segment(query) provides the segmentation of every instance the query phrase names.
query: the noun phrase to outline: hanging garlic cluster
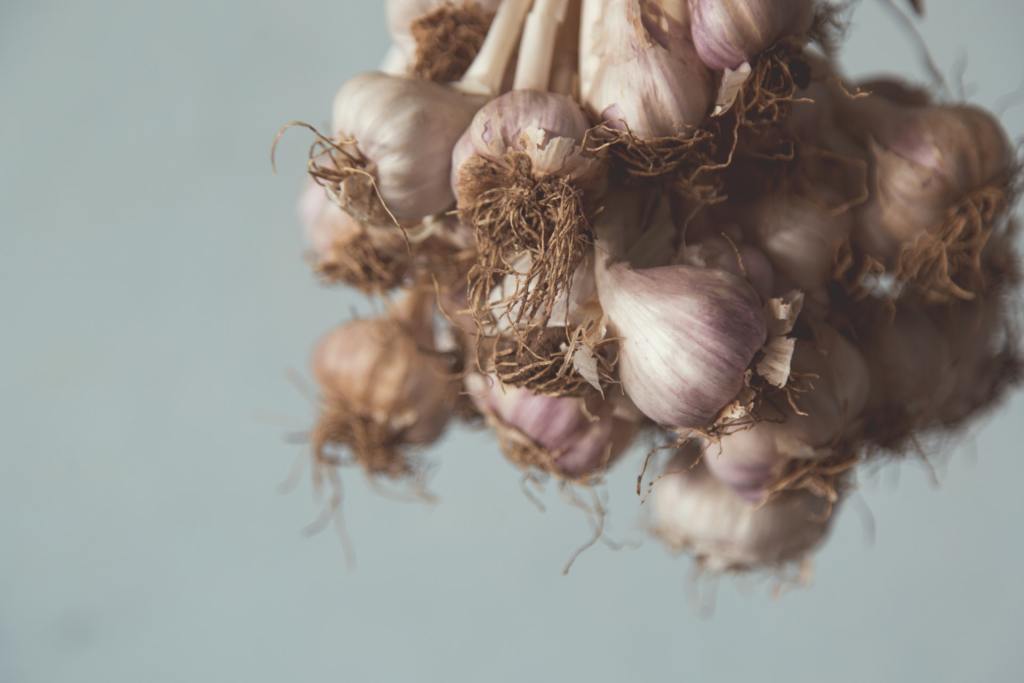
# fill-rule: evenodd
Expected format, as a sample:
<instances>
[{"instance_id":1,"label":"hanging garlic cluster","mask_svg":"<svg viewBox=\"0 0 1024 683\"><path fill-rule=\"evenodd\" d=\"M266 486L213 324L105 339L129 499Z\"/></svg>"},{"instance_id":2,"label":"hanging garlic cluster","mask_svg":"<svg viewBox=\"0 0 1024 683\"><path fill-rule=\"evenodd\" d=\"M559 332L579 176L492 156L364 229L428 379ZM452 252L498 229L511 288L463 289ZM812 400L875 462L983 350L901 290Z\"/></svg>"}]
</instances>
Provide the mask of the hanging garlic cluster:
<instances>
[{"instance_id":1,"label":"hanging garlic cluster","mask_svg":"<svg viewBox=\"0 0 1024 683\"><path fill-rule=\"evenodd\" d=\"M453 418L491 428L505 457L529 478L553 477L564 485L593 487L641 435L655 436L653 454L669 452L652 482L651 530L672 549L692 552L709 571L775 569L803 562L824 537L861 464L919 449L923 436L952 434L998 403L1022 375L1013 304L1019 282L1012 219L1018 161L995 117L971 104L944 102L893 77L854 83L843 78L830 50L838 17L833 6L812 0L388 0L392 49L380 70L353 77L336 94L330 131L316 131L307 169L311 180L299 205L313 269L325 283L344 283L390 302L382 317L347 322L320 342L312 363L323 406L311 439L319 473L350 460L374 477L403 478L422 472L421 450L436 441Z\"/></svg>"}]
</instances>

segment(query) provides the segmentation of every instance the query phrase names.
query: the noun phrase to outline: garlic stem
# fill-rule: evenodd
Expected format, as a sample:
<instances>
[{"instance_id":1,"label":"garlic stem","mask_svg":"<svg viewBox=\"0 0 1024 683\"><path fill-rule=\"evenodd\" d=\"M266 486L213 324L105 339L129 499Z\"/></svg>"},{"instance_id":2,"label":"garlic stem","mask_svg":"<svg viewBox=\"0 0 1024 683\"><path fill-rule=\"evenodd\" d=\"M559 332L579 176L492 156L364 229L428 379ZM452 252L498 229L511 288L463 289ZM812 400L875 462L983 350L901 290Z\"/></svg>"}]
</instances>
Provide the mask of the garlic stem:
<instances>
[{"instance_id":1,"label":"garlic stem","mask_svg":"<svg viewBox=\"0 0 1024 683\"><path fill-rule=\"evenodd\" d=\"M556 41L560 25L564 21L569 0L537 0L526 21L520 48L513 89L546 91L549 85Z\"/></svg>"},{"instance_id":2,"label":"garlic stem","mask_svg":"<svg viewBox=\"0 0 1024 683\"><path fill-rule=\"evenodd\" d=\"M534 0L503 0L494 18L480 51L461 80L454 86L465 93L492 97L499 94L508 63L516 46L526 15Z\"/></svg>"},{"instance_id":3,"label":"garlic stem","mask_svg":"<svg viewBox=\"0 0 1024 683\"><path fill-rule=\"evenodd\" d=\"M549 87L551 92L567 95L578 100L579 66L579 49L581 0L569 0L567 11L556 38L555 55Z\"/></svg>"}]
</instances>

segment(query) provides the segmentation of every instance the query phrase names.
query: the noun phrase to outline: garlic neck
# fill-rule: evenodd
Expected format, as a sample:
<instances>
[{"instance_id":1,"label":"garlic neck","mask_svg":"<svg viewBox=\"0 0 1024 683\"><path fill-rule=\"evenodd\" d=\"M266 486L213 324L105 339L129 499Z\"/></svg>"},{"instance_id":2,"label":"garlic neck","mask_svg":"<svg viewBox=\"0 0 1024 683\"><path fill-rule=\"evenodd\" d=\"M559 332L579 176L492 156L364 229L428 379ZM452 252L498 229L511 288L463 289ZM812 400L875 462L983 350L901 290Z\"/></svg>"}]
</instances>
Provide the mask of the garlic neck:
<instances>
[{"instance_id":1,"label":"garlic neck","mask_svg":"<svg viewBox=\"0 0 1024 683\"><path fill-rule=\"evenodd\" d=\"M494 18L480 51L463 77L454 87L466 93L493 97L499 93L508 63L515 49L525 17L531 6L533 0L503 0Z\"/></svg>"},{"instance_id":2,"label":"garlic neck","mask_svg":"<svg viewBox=\"0 0 1024 683\"><path fill-rule=\"evenodd\" d=\"M534 6L527 19L520 48L513 89L546 91L549 85L557 38L561 24L565 21L569 0L535 0Z\"/></svg>"}]
</instances>

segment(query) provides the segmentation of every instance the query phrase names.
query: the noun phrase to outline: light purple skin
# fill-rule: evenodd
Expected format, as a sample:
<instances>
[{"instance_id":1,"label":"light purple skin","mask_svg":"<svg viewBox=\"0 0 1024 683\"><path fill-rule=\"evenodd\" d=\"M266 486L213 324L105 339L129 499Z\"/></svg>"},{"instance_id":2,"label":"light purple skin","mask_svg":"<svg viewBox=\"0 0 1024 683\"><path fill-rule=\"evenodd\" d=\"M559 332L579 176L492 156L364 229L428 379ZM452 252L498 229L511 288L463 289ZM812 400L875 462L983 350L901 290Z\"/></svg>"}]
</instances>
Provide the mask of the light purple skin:
<instances>
[{"instance_id":1,"label":"light purple skin","mask_svg":"<svg viewBox=\"0 0 1024 683\"><path fill-rule=\"evenodd\" d=\"M703 459L709 471L714 477L734 490L736 494L750 502L760 502L766 494L766 488L777 478L780 468L785 462L785 458L775 449L770 436L759 433L757 425L753 428L736 432L723 437L720 444L711 444L706 448Z\"/></svg>"},{"instance_id":2,"label":"light purple skin","mask_svg":"<svg viewBox=\"0 0 1024 683\"><path fill-rule=\"evenodd\" d=\"M808 30L813 20L814 0L689 0L693 41L701 61L712 70L735 69L772 45L784 36L800 34Z\"/></svg>"},{"instance_id":3,"label":"light purple skin","mask_svg":"<svg viewBox=\"0 0 1024 683\"><path fill-rule=\"evenodd\" d=\"M620 377L624 388L639 410L656 422L668 427L701 428L708 426L723 407L733 400L742 387L745 373L757 351L763 346L767 335L766 322L760 297L746 281L721 270L680 265L636 270L621 263L609 267L607 276L599 278L600 295L622 339L620 346Z\"/></svg>"},{"instance_id":4,"label":"light purple skin","mask_svg":"<svg viewBox=\"0 0 1024 683\"><path fill-rule=\"evenodd\" d=\"M513 90L490 101L479 110L453 149L451 182L454 193L458 194L458 179L461 166L475 153L493 161L497 160L506 152L520 149L519 138L523 131L532 128L539 128L547 134L548 138L563 137L582 141L589 127L585 114L572 98L562 94L527 90Z\"/></svg>"},{"instance_id":5,"label":"light purple skin","mask_svg":"<svg viewBox=\"0 0 1024 683\"><path fill-rule=\"evenodd\" d=\"M482 401L504 422L529 437L537 444L553 453L560 453L554 463L562 474L570 478L579 478L597 471L605 464L613 438L614 420L607 416L592 422L582 411L580 399L553 397L535 394L525 389L502 386L493 381L485 396L473 396L478 401Z\"/></svg>"}]
</instances>

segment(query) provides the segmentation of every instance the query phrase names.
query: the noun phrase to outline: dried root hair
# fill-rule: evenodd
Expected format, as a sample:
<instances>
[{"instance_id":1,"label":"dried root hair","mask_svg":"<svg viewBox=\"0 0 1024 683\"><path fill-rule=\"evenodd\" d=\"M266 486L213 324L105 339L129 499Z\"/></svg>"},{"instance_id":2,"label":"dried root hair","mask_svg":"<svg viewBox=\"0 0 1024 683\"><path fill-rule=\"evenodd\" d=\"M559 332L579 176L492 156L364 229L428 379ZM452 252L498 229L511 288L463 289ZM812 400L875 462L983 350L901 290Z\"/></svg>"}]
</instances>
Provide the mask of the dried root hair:
<instances>
[{"instance_id":1,"label":"dried root hair","mask_svg":"<svg viewBox=\"0 0 1024 683\"><path fill-rule=\"evenodd\" d=\"M416 77L440 83L453 82L462 77L477 55L483 43L494 15L472 0L467 0L463 3L447 2L414 21L409 29L416 43L415 57L410 72Z\"/></svg>"},{"instance_id":2,"label":"dried root hair","mask_svg":"<svg viewBox=\"0 0 1024 683\"><path fill-rule=\"evenodd\" d=\"M480 324L486 326L494 322L495 310L500 309L513 327L543 325L550 317L559 294L569 289L573 277L591 242L589 222L585 211L582 191L567 178L556 176L535 177L530 158L526 153L511 152L498 162L474 156L464 164L459 179L460 214L475 231L477 246L477 261L469 273L469 303ZM510 276L516 280L513 290L501 302L492 302L492 293ZM529 265L525 273L518 271L516 265L529 256Z\"/></svg>"},{"instance_id":3,"label":"dried root hair","mask_svg":"<svg viewBox=\"0 0 1024 683\"><path fill-rule=\"evenodd\" d=\"M364 227L354 235L333 247L329 253L319 256L312 253L309 257L313 270L325 284L347 284L366 294L378 295L398 287L404 282L413 265L413 255L404 242L396 245L396 250L382 249L376 245Z\"/></svg>"},{"instance_id":4,"label":"dried root hair","mask_svg":"<svg viewBox=\"0 0 1024 683\"><path fill-rule=\"evenodd\" d=\"M572 329L563 327L543 327L493 340L492 358L488 364L503 384L527 389L538 394L563 397L588 395L598 390L578 370L574 360L577 352L587 345L587 330L582 327ZM597 382L603 387L615 383L615 366L618 359L613 355L611 340L603 340L592 352L596 364Z\"/></svg>"},{"instance_id":5,"label":"dried root hair","mask_svg":"<svg viewBox=\"0 0 1024 683\"><path fill-rule=\"evenodd\" d=\"M324 405L319 419L312 432L311 441L314 460L314 476L320 476L324 468L333 469L346 463L343 459L331 452L336 449L347 449L355 460L370 476L400 479L414 475L416 471L403 448L404 442L402 431L393 429L357 413L338 403L327 401Z\"/></svg>"},{"instance_id":6,"label":"dried root hair","mask_svg":"<svg viewBox=\"0 0 1024 683\"><path fill-rule=\"evenodd\" d=\"M274 165L276 148L284 132L293 127L303 128L314 134L314 141L308 150L307 173L319 185L324 188L330 199L351 216L364 224L376 226L392 225L399 226L399 222L387 207L378 189L375 165L360 152L356 139L334 138L327 137L311 124L294 120L282 127L275 138L272 148L271 160Z\"/></svg>"},{"instance_id":7,"label":"dried root hair","mask_svg":"<svg viewBox=\"0 0 1024 683\"><path fill-rule=\"evenodd\" d=\"M789 461L780 477L768 487L765 503L782 494L793 491L805 491L825 500L828 504L826 520L844 494L852 486L850 479L853 471L862 460L861 449L852 444L836 448L834 455L819 459L796 459Z\"/></svg>"},{"instance_id":8,"label":"dried root hair","mask_svg":"<svg viewBox=\"0 0 1024 683\"><path fill-rule=\"evenodd\" d=\"M894 272L895 277L914 286L929 302L942 304L958 300L971 301L988 287L982 256L1000 218L1004 216L1012 202L1010 183L998 183L970 193L948 211L944 221L936 232L926 231L901 250Z\"/></svg>"}]
</instances>

